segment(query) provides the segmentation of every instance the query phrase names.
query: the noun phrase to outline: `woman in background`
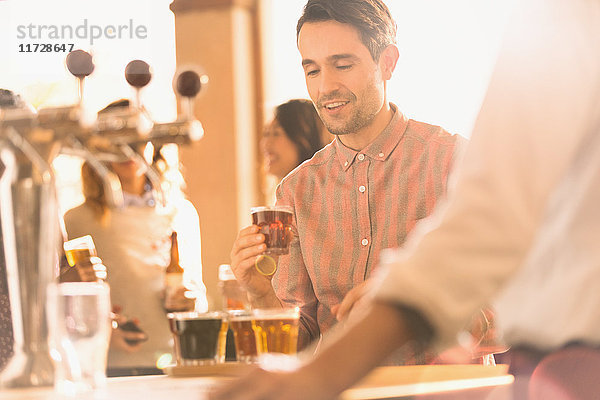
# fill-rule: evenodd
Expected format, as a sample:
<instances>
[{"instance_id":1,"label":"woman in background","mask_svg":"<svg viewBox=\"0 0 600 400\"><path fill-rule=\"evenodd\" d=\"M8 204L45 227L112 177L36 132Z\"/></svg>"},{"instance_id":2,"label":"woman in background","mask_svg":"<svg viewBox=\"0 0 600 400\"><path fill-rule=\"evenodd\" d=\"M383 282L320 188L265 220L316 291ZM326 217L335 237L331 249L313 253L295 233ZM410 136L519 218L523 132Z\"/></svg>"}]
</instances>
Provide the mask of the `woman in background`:
<instances>
[{"instance_id":1,"label":"woman in background","mask_svg":"<svg viewBox=\"0 0 600 400\"><path fill-rule=\"evenodd\" d=\"M124 346L111 346L108 357L109 375L126 375L158 373L157 367L170 361L172 351L171 336L165 310L207 310L206 290L202 282L202 276L200 232L198 215L192 204L185 199L176 178L180 176L179 171L167 164L159 149L155 149L152 165L162 178L161 186L166 198L164 207L157 198L156 192L145 175L145 167L128 158L120 162L110 162L105 165L119 177L125 202L122 208L109 209L106 202L102 182L94 170L85 162L82 167L82 180L85 203L65 213L65 223L69 238L91 235L107 269L113 307L117 307L121 313L139 319L139 326L147 335L148 341ZM165 295L165 270L170 261L171 239L172 232L177 232L180 260L180 264L184 269L184 283L194 300L185 296L186 287ZM129 105L127 101L120 101L109 106L100 112Z\"/></svg>"},{"instance_id":2,"label":"woman in background","mask_svg":"<svg viewBox=\"0 0 600 400\"><path fill-rule=\"evenodd\" d=\"M326 144L330 142L332 137L325 128L311 101L302 99L293 99L276 107L273 119L266 126L260 144L264 160L265 171L271 177L266 186L272 188L266 191L268 198L274 199L274 188L286 175L303 162L309 159Z\"/></svg>"}]
</instances>

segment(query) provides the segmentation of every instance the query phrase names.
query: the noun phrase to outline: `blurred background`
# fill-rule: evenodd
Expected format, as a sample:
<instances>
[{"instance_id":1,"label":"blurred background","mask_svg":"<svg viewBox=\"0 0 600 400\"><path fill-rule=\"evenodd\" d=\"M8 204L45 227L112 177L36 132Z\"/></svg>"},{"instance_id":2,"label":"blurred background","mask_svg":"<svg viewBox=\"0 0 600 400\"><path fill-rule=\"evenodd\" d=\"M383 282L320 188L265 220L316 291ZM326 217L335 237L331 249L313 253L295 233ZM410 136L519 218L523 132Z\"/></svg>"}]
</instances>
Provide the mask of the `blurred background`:
<instances>
[{"instance_id":1,"label":"blurred background","mask_svg":"<svg viewBox=\"0 0 600 400\"><path fill-rule=\"evenodd\" d=\"M186 194L199 212L202 235L203 276L212 308L218 308L221 301L217 288L217 265L229 262L229 251L239 228L250 224L249 207L269 202L262 189L264 177L258 146L263 125L270 117L273 107L292 98L308 98L295 37L295 26L306 0L130 0L126 1L38 0L0 0L0 87L15 91L36 108L77 102L77 81L66 70L64 60L68 51L28 52L28 45L47 43L71 46L93 53L96 70L86 81L84 106L90 116L115 99L135 97L124 78L125 64L134 59L142 59L152 66L153 80L142 91L142 101L157 122L173 121L177 114L177 102L171 85L176 68L191 64L199 65L210 80L195 103L195 115L204 125L205 137L193 146L170 151L171 157L182 164L187 185ZM496 1L488 0L386 0L398 27L399 62L388 88L389 97L408 117L444 127L448 131L468 137L483 96L497 53L505 22L515 0ZM61 155L54 163L59 187L60 206L63 212L82 202L79 159ZM104 30L98 38L92 26Z\"/></svg>"}]
</instances>

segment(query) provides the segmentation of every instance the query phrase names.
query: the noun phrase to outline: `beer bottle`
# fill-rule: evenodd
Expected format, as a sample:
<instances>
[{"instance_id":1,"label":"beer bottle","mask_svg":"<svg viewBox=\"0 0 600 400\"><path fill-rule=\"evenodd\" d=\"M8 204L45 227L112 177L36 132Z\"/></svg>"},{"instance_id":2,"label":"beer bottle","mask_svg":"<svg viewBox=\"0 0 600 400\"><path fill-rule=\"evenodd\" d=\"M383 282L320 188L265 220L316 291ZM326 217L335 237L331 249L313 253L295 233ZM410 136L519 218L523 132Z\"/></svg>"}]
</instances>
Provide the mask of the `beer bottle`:
<instances>
[{"instance_id":1,"label":"beer bottle","mask_svg":"<svg viewBox=\"0 0 600 400\"><path fill-rule=\"evenodd\" d=\"M180 266L179 261L179 257L177 237L177 232L173 231L171 235L171 239L170 262L166 270L166 279L165 283L167 293L172 293L179 288L183 286L183 277L184 269Z\"/></svg>"}]
</instances>

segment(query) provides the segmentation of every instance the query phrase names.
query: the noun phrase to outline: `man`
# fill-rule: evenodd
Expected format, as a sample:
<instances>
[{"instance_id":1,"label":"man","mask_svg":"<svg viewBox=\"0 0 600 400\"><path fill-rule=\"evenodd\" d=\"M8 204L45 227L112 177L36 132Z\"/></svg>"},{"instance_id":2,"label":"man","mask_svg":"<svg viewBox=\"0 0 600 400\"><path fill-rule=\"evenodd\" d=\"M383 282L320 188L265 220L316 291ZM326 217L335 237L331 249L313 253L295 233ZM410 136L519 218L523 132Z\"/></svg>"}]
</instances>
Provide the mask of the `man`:
<instances>
[{"instance_id":1,"label":"man","mask_svg":"<svg viewBox=\"0 0 600 400\"><path fill-rule=\"evenodd\" d=\"M317 338L343 317L361 295L365 281L374 270L380 249L399 246L418 221L430 214L439 198L445 193L446 181L458 139L440 128L408 119L387 98L386 83L391 78L398 59L398 50L395 44L396 25L382 0L309 0L297 25L297 40L310 96L327 129L336 136L335 140L284 178L277 189L277 204L293 206L297 236L292 243L289 256L280 257L277 271L273 278L259 274L255 268L256 257L265 250L264 237L254 225L241 230L231 252L232 268L238 280L247 289L250 301L254 307L280 307L284 305L298 305L301 309L300 348Z\"/></svg>"},{"instance_id":2,"label":"man","mask_svg":"<svg viewBox=\"0 0 600 400\"><path fill-rule=\"evenodd\" d=\"M414 341L425 347L448 345L472 312L494 295L504 336L517 354L538 353L539 364L532 373L512 364L517 398L544 399L592 399L600 392L600 319L598 315L600 272L600 207L600 52L600 0L532 0L524 3L507 30L507 35L454 190L445 210L436 214L429 231L419 241L411 239L407 247L382 257L388 273L381 274L374 304L341 338L296 372L273 374L260 370L212 397L219 399L331 399L365 373L394 348Z\"/></svg>"}]
</instances>

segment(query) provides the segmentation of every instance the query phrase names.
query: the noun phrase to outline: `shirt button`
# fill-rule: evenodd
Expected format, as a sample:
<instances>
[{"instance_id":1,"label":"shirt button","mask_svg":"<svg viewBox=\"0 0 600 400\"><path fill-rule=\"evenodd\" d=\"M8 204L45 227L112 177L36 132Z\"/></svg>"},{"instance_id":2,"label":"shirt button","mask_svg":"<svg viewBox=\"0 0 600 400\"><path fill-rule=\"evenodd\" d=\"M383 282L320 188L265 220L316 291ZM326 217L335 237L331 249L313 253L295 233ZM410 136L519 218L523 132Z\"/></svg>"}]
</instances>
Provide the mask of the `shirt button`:
<instances>
[{"instance_id":1,"label":"shirt button","mask_svg":"<svg viewBox=\"0 0 600 400\"><path fill-rule=\"evenodd\" d=\"M344 164L344 166L348 166L348 162L347 160Z\"/></svg>"},{"instance_id":2,"label":"shirt button","mask_svg":"<svg viewBox=\"0 0 600 400\"><path fill-rule=\"evenodd\" d=\"M359 191L362 193L364 193L366 189L364 185L360 185L362 186L359 186Z\"/></svg>"},{"instance_id":3,"label":"shirt button","mask_svg":"<svg viewBox=\"0 0 600 400\"><path fill-rule=\"evenodd\" d=\"M381 152L377 155L381 158L385 157L384 156L384 153L382 152Z\"/></svg>"},{"instance_id":4,"label":"shirt button","mask_svg":"<svg viewBox=\"0 0 600 400\"><path fill-rule=\"evenodd\" d=\"M362 239L361 243L363 246L367 246L369 243L368 239L367 238L363 238L365 239Z\"/></svg>"},{"instance_id":5,"label":"shirt button","mask_svg":"<svg viewBox=\"0 0 600 400\"><path fill-rule=\"evenodd\" d=\"M365 157L364 154L359 154L358 157L359 160L362 161L363 161Z\"/></svg>"}]
</instances>

